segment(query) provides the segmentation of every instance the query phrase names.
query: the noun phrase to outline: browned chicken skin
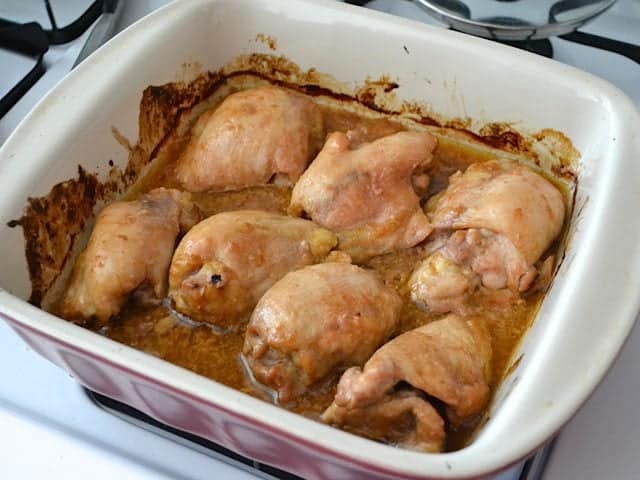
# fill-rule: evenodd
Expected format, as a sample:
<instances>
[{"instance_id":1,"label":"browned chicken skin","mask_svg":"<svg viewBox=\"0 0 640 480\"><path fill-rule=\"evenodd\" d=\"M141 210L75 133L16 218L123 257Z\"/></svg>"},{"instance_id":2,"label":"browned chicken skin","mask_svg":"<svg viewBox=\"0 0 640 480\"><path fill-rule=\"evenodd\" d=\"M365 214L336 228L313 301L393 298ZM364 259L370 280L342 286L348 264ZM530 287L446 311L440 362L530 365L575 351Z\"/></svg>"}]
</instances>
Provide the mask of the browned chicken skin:
<instances>
[{"instance_id":1,"label":"browned chicken skin","mask_svg":"<svg viewBox=\"0 0 640 480\"><path fill-rule=\"evenodd\" d=\"M330 423L350 424L365 411L372 412L372 406L390 401L388 395L394 395L394 387L402 381L414 388L440 400L447 406L447 416L452 423L457 424L481 412L489 397L489 383L491 352L490 340L484 326L477 321L465 320L451 313L446 317L400 335L378 349L362 369L354 367L346 371L340 380L334 402L324 414L323 419Z\"/></svg>"},{"instance_id":2,"label":"browned chicken skin","mask_svg":"<svg viewBox=\"0 0 640 480\"><path fill-rule=\"evenodd\" d=\"M431 218L434 227L442 229L456 229L485 228L508 238L528 263L533 264L547 249L560 232L564 220L565 210L562 194L553 184L529 168L516 162L497 160L472 164L464 173L458 172L450 177L449 186L441 196Z\"/></svg>"},{"instance_id":3,"label":"browned chicken skin","mask_svg":"<svg viewBox=\"0 0 640 480\"><path fill-rule=\"evenodd\" d=\"M234 190L250 186L266 184L273 180L290 183L295 182L304 171L308 163L318 150L324 137L322 113L310 98L278 87L261 87L232 94L213 112L205 112L192 129L192 138L178 162L176 172L177 178L187 190L197 192L208 190Z\"/></svg>"},{"instance_id":4,"label":"browned chicken skin","mask_svg":"<svg viewBox=\"0 0 640 480\"><path fill-rule=\"evenodd\" d=\"M281 402L288 402L337 369L355 365L362 365L369 357L392 333L396 327L402 302L396 292L388 287L373 273L356 266L344 263L325 263L304 268L288 274L269 289L256 306L246 331L244 353L257 380L277 391Z\"/></svg>"},{"instance_id":5,"label":"browned chicken skin","mask_svg":"<svg viewBox=\"0 0 640 480\"><path fill-rule=\"evenodd\" d=\"M243 322L266 290L288 272L323 260L337 242L335 235L309 221L262 211L245 210L217 214L199 223L186 234L176 250L171 263L169 282L169 296L174 303L176 310L194 319L224 327L235 327Z\"/></svg>"},{"instance_id":6,"label":"browned chicken skin","mask_svg":"<svg viewBox=\"0 0 640 480\"><path fill-rule=\"evenodd\" d=\"M470 229L455 231L438 250L419 263L409 281L413 301L423 308L436 312L446 312L451 311L462 313L466 311L466 302L468 295L480 286L490 290L509 289L513 292L521 292L527 290L537 275L536 268L526 262L520 253L507 238L485 229ZM504 297L513 300L517 296Z\"/></svg>"},{"instance_id":7,"label":"browned chicken skin","mask_svg":"<svg viewBox=\"0 0 640 480\"><path fill-rule=\"evenodd\" d=\"M456 230L440 249L418 264L409 282L413 301L425 309L442 312L465 312L467 296L480 286L489 290L508 289L515 294L505 298L517 299L517 293L526 291L534 282L538 273L534 265L561 231L565 213L562 195L555 186L527 167L514 162L490 161L471 165L464 173L458 172L451 177L449 187L433 201L430 201L432 223L439 230Z\"/></svg>"},{"instance_id":8,"label":"browned chicken skin","mask_svg":"<svg viewBox=\"0 0 640 480\"><path fill-rule=\"evenodd\" d=\"M166 295L168 270L178 234L189 228L199 220L199 210L191 203L190 194L168 189L158 188L143 196L139 200L115 202L104 208L98 216L86 249L75 264L69 286L63 298L61 309L63 316L78 320L95 317L102 324L118 313L130 294L141 287L149 287L147 293L159 300Z\"/></svg>"},{"instance_id":9,"label":"browned chicken skin","mask_svg":"<svg viewBox=\"0 0 640 480\"><path fill-rule=\"evenodd\" d=\"M323 148L293 189L290 210L294 214L307 214L317 223L338 233L340 249L349 253L356 262L362 261L372 256L398 249L414 246L428 236L432 228L420 206L420 200L413 187L425 189L429 178L422 172L431 161L436 139L428 133L400 132L384 137L351 150L348 136L337 131L329 136Z\"/></svg>"}]
</instances>

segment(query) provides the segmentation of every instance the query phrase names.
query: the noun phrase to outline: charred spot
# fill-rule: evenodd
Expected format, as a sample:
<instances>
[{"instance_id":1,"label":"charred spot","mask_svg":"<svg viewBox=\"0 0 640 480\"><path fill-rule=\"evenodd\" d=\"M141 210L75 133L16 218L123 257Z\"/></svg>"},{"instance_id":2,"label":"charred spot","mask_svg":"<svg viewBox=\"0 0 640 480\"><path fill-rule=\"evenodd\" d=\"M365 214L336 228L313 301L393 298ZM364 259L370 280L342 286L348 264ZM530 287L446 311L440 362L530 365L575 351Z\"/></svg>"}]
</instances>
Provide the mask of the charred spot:
<instances>
[{"instance_id":1,"label":"charred spot","mask_svg":"<svg viewBox=\"0 0 640 480\"><path fill-rule=\"evenodd\" d=\"M396 82L389 82L388 84L384 86L383 91L384 89L384 92L388 93L398 88L399 88L399 84Z\"/></svg>"},{"instance_id":2,"label":"charred spot","mask_svg":"<svg viewBox=\"0 0 640 480\"><path fill-rule=\"evenodd\" d=\"M21 220L9 220L11 221L7 222L7 226L10 228L14 228L18 226L21 226Z\"/></svg>"},{"instance_id":3,"label":"charred spot","mask_svg":"<svg viewBox=\"0 0 640 480\"><path fill-rule=\"evenodd\" d=\"M294 89L311 96L329 96L336 99L343 101L351 102L356 101L354 97L346 94L333 92L333 91L327 88L312 84L308 84L297 86L283 82L278 82L279 85L288 88Z\"/></svg>"},{"instance_id":4,"label":"charred spot","mask_svg":"<svg viewBox=\"0 0 640 480\"><path fill-rule=\"evenodd\" d=\"M33 198L29 197L28 201L31 205L31 208L35 214L42 214L46 213L46 207L44 203L41 199L37 198Z\"/></svg>"},{"instance_id":5,"label":"charred spot","mask_svg":"<svg viewBox=\"0 0 640 480\"><path fill-rule=\"evenodd\" d=\"M456 128L456 130L463 132L472 138L494 148L510 151L523 152L529 150L527 142L521 134L511 128L510 124L498 123L491 123L484 126L479 130L479 135L465 128Z\"/></svg>"},{"instance_id":6,"label":"charred spot","mask_svg":"<svg viewBox=\"0 0 640 480\"><path fill-rule=\"evenodd\" d=\"M69 223L72 223L76 221L77 213L75 209L73 208L68 208L67 210L66 206L62 211L66 210L66 218Z\"/></svg>"},{"instance_id":7,"label":"charred spot","mask_svg":"<svg viewBox=\"0 0 640 480\"><path fill-rule=\"evenodd\" d=\"M434 126L438 127L442 125L439 125L441 124L431 117L427 116L422 116L417 120L420 124L428 126Z\"/></svg>"},{"instance_id":8,"label":"charred spot","mask_svg":"<svg viewBox=\"0 0 640 480\"><path fill-rule=\"evenodd\" d=\"M373 89L366 88L356 94L356 98L358 102L370 108L374 108L377 107L376 102L376 93Z\"/></svg>"},{"instance_id":9,"label":"charred spot","mask_svg":"<svg viewBox=\"0 0 640 480\"><path fill-rule=\"evenodd\" d=\"M178 89L174 87L174 83L164 85L152 85L147 87L144 92L142 96L148 96L152 100L159 103L170 104L176 103L176 98L178 95Z\"/></svg>"},{"instance_id":10,"label":"charred spot","mask_svg":"<svg viewBox=\"0 0 640 480\"><path fill-rule=\"evenodd\" d=\"M100 193L100 188L101 186L97 179L98 178L94 175L89 174L81 165L78 165L78 179L79 187L83 189L84 197L83 202L88 202L93 204L97 199Z\"/></svg>"},{"instance_id":11,"label":"charred spot","mask_svg":"<svg viewBox=\"0 0 640 480\"><path fill-rule=\"evenodd\" d=\"M111 167L115 166L114 165L114 163L112 159L111 158L108 162L108 165Z\"/></svg>"},{"instance_id":12,"label":"charred spot","mask_svg":"<svg viewBox=\"0 0 640 480\"><path fill-rule=\"evenodd\" d=\"M214 274L210 276L210 283L214 285L216 285L222 282L222 276L219 274Z\"/></svg>"},{"instance_id":13,"label":"charred spot","mask_svg":"<svg viewBox=\"0 0 640 480\"><path fill-rule=\"evenodd\" d=\"M501 149L505 149L520 150L522 143L522 139L521 135L516 132L509 131L507 132L503 132L497 135L489 135L480 137L481 141L493 147Z\"/></svg>"}]
</instances>

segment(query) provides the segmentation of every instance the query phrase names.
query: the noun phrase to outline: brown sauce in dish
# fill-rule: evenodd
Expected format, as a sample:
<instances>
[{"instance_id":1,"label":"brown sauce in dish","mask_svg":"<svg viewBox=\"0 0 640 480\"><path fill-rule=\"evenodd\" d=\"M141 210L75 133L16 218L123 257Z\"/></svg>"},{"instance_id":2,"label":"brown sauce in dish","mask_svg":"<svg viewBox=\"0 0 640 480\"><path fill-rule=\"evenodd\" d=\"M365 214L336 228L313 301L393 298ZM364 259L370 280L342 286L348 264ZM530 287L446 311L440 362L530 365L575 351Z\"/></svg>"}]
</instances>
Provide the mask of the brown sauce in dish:
<instances>
[{"instance_id":1,"label":"brown sauce in dish","mask_svg":"<svg viewBox=\"0 0 640 480\"><path fill-rule=\"evenodd\" d=\"M220 334L205 326L186 325L175 318L165 306L141 307L131 303L100 332L111 338L249 394L268 400L264 392L257 390L248 379L240 358L244 339L243 332ZM533 318L542 297L542 293L535 293L507 307L494 308L482 313L491 335L493 350L491 388L496 389L507 371L514 351ZM444 315L423 312L410 301L406 283L416 263L423 258L427 244L373 258L362 266L377 271L385 282L397 290L405 301L397 334L421 326ZM194 194L195 201L206 216L226 211L257 208L286 214L291 192L291 188L269 185L232 192ZM356 130L356 142L363 143L405 129L404 125L389 118L364 118L352 112L322 106L327 131ZM489 159L489 155L453 142L441 141L435 153L435 159L431 172L430 195L446 187L448 176L474 162ZM316 387L287 408L314 419L331 403L340 371ZM174 177L174 165L170 162L161 168L151 172L140 181L131 199L159 186L180 188ZM479 416L456 430L447 432L447 451L456 450L466 445L483 417ZM481 305L491 302L491 298L482 298L479 293L473 300Z\"/></svg>"}]
</instances>

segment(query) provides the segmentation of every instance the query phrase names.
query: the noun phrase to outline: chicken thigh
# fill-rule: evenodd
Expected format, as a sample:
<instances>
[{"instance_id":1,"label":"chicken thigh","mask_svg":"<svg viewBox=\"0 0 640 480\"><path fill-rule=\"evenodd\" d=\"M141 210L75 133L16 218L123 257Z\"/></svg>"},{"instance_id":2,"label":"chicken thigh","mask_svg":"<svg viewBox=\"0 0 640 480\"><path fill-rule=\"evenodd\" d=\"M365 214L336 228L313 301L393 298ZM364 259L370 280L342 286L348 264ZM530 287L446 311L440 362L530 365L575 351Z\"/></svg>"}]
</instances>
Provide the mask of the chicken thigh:
<instances>
[{"instance_id":1,"label":"chicken thigh","mask_svg":"<svg viewBox=\"0 0 640 480\"><path fill-rule=\"evenodd\" d=\"M428 133L398 132L350 150L349 136L336 131L329 136L323 148L293 189L289 212L299 215L306 214L317 223L338 233L340 249L347 252L358 263L372 256L403 248L414 246L428 236L432 228L420 205L420 200L414 188L426 189L429 180L424 171L431 161L436 139Z\"/></svg>"},{"instance_id":2,"label":"chicken thigh","mask_svg":"<svg viewBox=\"0 0 640 480\"><path fill-rule=\"evenodd\" d=\"M246 318L265 291L288 272L323 260L337 242L335 235L310 221L262 211L247 210L221 213L208 218L195 226L185 235L175 252L171 265L169 279L169 297L174 303L176 310L195 320L206 322L225 328L238 326Z\"/></svg>"},{"instance_id":3,"label":"chicken thigh","mask_svg":"<svg viewBox=\"0 0 640 480\"><path fill-rule=\"evenodd\" d=\"M394 290L386 286L374 273L353 265L342 263L325 263L304 268L288 274L269 289L256 306L246 331L244 355L257 380L277 391L280 402L289 402L331 373L341 368L363 364L369 357L393 332L396 327L402 302Z\"/></svg>"},{"instance_id":4,"label":"chicken thigh","mask_svg":"<svg viewBox=\"0 0 640 480\"><path fill-rule=\"evenodd\" d=\"M325 412L324 419L332 424L336 420L331 413L340 407L356 415L359 409L366 408L385 400L399 382L405 382L414 388L440 400L447 406L447 416L452 423L457 424L481 412L489 397L489 385L491 350L490 339L483 324L450 314L446 317L402 334L384 345L368 360L363 369L354 366L345 372L339 382L333 405Z\"/></svg>"},{"instance_id":5,"label":"chicken thigh","mask_svg":"<svg viewBox=\"0 0 640 480\"><path fill-rule=\"evenodd\" d=\"M444 229L457 229L484 228L506 237L523 256L525 261L531 264L538 260L561 231L564 219L565 211L563 196L553 184L529 168L516 162L496 160L472 164L464 173L458 172L450 177L449 185L440 198L431 218L435 228Z\"/></svg>"},{"instance_id":6,"label":"chicken thigh","mask_svg":"<svg viewBox=\"0 0 640 480\"><path fill-rule=\"evenodd\" d=\"M562 194L548 181L528 168L515 162L491 161L472 165L463 173L453 174L449 187L437 198L430 219L438 230L455 230L442 247L418 264L409 282L413 301L425 309L442 312L465 312L467 296L478 287L494 291L507 288L515 294L508 298L516 299L518 293L526 291L533 283L538 273L535 264L560 232L564 221L565 209Z\"/></svg>"},{"instance_id":7,"label":"chicken thigh","mask_svg":"<svg viewBox=\"0 0 640 480\"><path fill-rule=\"evenodd\" d=\"M319 149L324 138L323 119L320 109L307 97L281 88L271 87L261 87L232 94L214 111L204 113L192 129L192 136L176 167L177 178L186 189L194 192L232 190L268 183L273 180L288 183L296 181Z\"/></svg>"},{"instance_id":8,"label":"chicken thigh","mask_svg":"<svg viewBox=\"0 0 640 480\"><path fill-rule=\"evenodd\" d=\"M188 229L199 220L199 211L191 201L190 194L169 189L158 188L143 196L139 200L115 202L104 208L98 216L87 246L74 266L70 283L61 303L61 314L66 318L82 321L95 317L103 325L111 317L119 313L129 294L144 287L148 287L144 293L161 300L166 294L168 270L178 234Z\"/></svg>"}]
</instances>

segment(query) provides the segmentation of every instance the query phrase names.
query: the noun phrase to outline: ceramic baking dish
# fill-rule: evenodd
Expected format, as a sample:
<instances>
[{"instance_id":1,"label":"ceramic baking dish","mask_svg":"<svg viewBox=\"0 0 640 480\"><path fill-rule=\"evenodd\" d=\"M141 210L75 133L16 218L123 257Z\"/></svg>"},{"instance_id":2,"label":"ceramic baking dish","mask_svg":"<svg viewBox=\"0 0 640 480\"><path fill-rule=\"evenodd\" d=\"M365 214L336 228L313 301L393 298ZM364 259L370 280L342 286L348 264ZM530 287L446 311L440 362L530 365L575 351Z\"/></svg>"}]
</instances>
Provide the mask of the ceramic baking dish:
<instances>
[{"instance_id":1,"label":"ceramic baking dish","mask_svg":"<svg viewBox=\"0 0 640 480\"><path fill-rule=\"evenodd\" d=\"M242 454L308 478L465 478L486 476L524 458L554 434L575 413L609 368L632 326L640 298L640 225L635 208L640 204L640 117L629 100L618 90L599 79L559 63L501 45L330 1L298 0L186 0L169 5L128 28L71 72L24 120L0 151L0 244L2 248L0 314L34 350L69 371L81 384L127 403L168 424L212 440ZM488 420L469 447L449 454L422 454L376 443L312 421L115 342L46 313L28 303L29 283L21 229L7 227L7 222L20 216L28 197L45 195L55 183L75 176L78 164L104 177L109 159L122 167L127 161L126 152L112 135L113 126L127 138L137 139L138 105L143 88L189 77L188 64L214 70L237 55L257 52L270 53L277 41L277 51L304 68L314 67L346 83L387 74L398 82L397 97L427 101L435 112L448 117L470 117L475 120L512 122L527 132L551 127L566 134L582 154L577 170L579 187L570 239L563 264L517 355L522 358L495 396ZM273 40L264 44L255 40L260 32Z\"/></svg>"}]
</instances>

